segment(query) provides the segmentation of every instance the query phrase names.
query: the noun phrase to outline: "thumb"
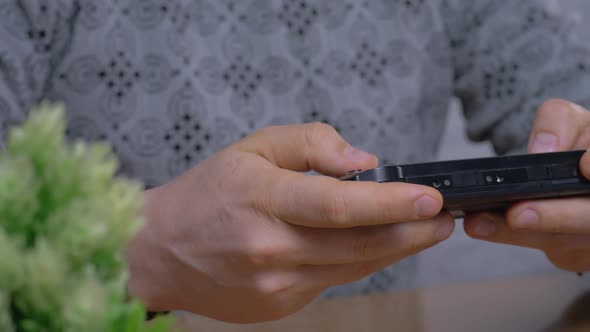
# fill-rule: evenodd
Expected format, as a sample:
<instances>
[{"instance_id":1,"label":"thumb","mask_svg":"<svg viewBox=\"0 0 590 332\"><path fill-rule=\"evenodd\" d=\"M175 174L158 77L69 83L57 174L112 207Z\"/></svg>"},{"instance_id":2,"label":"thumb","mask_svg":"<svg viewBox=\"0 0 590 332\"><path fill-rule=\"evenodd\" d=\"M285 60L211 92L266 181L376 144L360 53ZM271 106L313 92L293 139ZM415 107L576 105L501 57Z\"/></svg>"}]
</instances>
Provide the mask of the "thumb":
<instances>
[{"instance_id":1,"label":"thumb","mask_svg":"<svg viewBox=\"0 0 590 332\"><path fill-rule=\"evenodd\" d=\"M576 143L586 135L582 135L589 126L589 112L578 105L565 100L555 99L546 102L541 105L537 114L531 135L529 145L529 152L533 153L552 152L570 150L578 147ZM579 148L588 148L580 146Z\"/></svg>"},{"instance_id":2,"label":"thumb","mask_svg":"<svg viewBox=\"0 0 590 332\"><path fill-rule=\"evenodd\" d=\"M307 123L309 124L270 127L262 129L249 136L236 145L240 150L258 154L281 168L302 172L313 170L325 175L334 176L341 176L351 170L373 168L377 166L377 158L373 155L355 148L349 144L329 125L322 123Z\"/></svg>"}]
</instances>

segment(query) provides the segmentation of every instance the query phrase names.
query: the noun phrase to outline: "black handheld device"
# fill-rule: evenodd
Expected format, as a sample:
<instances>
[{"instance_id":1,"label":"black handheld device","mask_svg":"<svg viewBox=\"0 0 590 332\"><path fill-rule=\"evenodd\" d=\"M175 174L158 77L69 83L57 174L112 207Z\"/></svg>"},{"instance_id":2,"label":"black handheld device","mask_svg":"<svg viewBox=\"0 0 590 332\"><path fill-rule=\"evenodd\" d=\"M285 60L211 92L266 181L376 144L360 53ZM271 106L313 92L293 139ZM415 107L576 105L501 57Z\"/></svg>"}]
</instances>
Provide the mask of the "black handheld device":
<instances>
[{"instance_id":1,"label":"black handheld device","mask_svg":"<svg viewBox=\"0 0 590 332\"><path fill-rule=\"evenodd\" d=\"M581 158L585 151L575 151L495 157L400 165L390 165L364 171L360 170L353 171L340 179L349 181L403 182L430 186L440 191L444 200L444 208L457 217L461 217L470 212L485 211L501 211L517 201L545 198L553 198L586 195L590 194L590 182L581 173L579 166Z\"/></svg>"}]
</instances>

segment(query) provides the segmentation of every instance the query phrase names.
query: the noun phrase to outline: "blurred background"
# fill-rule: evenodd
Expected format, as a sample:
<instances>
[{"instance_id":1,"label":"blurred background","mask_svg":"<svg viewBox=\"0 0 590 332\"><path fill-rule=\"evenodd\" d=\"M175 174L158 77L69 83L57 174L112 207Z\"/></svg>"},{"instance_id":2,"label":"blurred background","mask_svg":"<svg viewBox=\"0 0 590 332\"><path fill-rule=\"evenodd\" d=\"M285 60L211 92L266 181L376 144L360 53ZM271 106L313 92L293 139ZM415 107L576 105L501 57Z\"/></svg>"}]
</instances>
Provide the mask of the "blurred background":
<instances>
[{"instance_id":1,"label":"blurred background","mask_svg":"<svg viewBox=\"0 0 590 332\"><path fill-rule=\"evenodd\" d=\"M500 246L470 239L463 232L462 223L458 223L454 234L450 241L445 242L436 247L421 254L419 261L420 277L419 286L437 286L452 283L473 282L522 275L552 272L560 273L550 265L544 255L538 251L508 246ZM487 142L476 144L468 141L465 135L464 123L461 113L460 105L454 100L448 119L447 129L438 160L491 156L495 154ZM590 42L590 0L558 0L558 4L571 12L579 22L580 42Z\"/></svg>"}]
</instances>

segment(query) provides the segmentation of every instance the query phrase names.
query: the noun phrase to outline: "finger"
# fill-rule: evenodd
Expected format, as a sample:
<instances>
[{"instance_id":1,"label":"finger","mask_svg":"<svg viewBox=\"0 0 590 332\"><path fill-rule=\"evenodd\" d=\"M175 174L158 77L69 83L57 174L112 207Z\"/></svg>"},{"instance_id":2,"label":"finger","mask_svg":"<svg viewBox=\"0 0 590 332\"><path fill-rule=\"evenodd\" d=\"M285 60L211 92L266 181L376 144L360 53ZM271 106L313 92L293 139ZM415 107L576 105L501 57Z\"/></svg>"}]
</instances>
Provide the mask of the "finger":
<instances>
[{"instance_id":1,"label":"finger","mask_svg":"<svg viewBox=\"0 0 590 332\"><path fill-rule=\"evenodd\" d=\"M582 197L571 198L553 199L519 203L508 210L506 217L508 226L513 229L530 231L534 232L584 234L590 235L590 198Z\"/></svg>"},{"instance_id":2,"label":"finger","mask_svg":"<svg viewBox=\"0 0 590 332\"><path fill-rule=\"evenodd\" d=\"M273 294L286 293L281 295L289 295L294 294L298 295L311 293L316 295L327 288L338 285L354 282L381 270L401 260L404 257L394 256L371 261L353 264L329 265L303 265L292 268L283 268L268 270L254 274L252 280L254 289L263 294ZM290 290L290 292L285 292L285 290Z\"/></svg>"},{"instance_id":3,"label":"finger","mask_svg":"<svg viewBox=\"0 0 590 332\"><path fill-rule=\"evenodd\" d=\"M454 227L454 218L449 214L445 213L431 220L414 223L405 223L390 225L351 228L347 229L321 229L299 228L294 243L299 250L288 258L290 264L319 265L347 264L372 261L388 257L404 257L423 250L445 240L452 234Z\"/></svg>"},{"instance_id":4,"label":"finger","mask_svg":"<svg viewBox=\"0 0 590 332\"><path fill-rule=\"evenodd\" d=\"M353 261L352 263L325 265L304 265L299 268L310 288L345 284L359 280L383 269L403 259L414 255L441 242L452 234L454 223L446 218L441 221L447 225L440 228L430 226L429 229L415 229L418 225L407 224L407 231L413 231L417 233L423 233L423 235L418 235L418 240L412 240L416 235L409 234L405 239L400 239L399 247L387 255L370 260ZM432 229L436 230L433 235ZM404 226L400 224L395 226Z\"/></svg>"},{"instance_id":5,"label":"finger","mask_svg":"<svg viewBox=\"0 0 590 332\"><path fill-rule=\"evenodd\" d=\"M585 272L590 270L590 250L586 249L575 249L573 250L559 250L550 252L546 252L546 256L553 264L559 268L570 271L575 272Z\"/></svg>"},{"instance_id":6,"label":"finger","mask_svg":"<svg viewBox=\"0 0 590 332\"><path fill-rule=\"evenodd\" d=\"M590 114L581 107L575 104L564 100L554 99L546 102L540 107L534 124L529 143L529 152L534 153L553 152L573 149L578 139L588 126L590 122Z\"/></svg>"},{"instance_id":7,"label":"finger","mask_svg":"<svg viewBox=\"0 0 590 332\"><path fill-rule=\"evenodd\" d=\"M588 150L582 157L580 162L580 166L581 172L585 178L590 179L590 153ZM587 146L590 147L590 145Z\"/></svg>"},{"instance_id":8,"label":"finger","mask_svg":"<svg viewBox=\"0 0 590 332\"><path fill-rule=\"evenodd\" d=\"M442 196L435 188L403 183L348 182L321 176L309 176L276 168L266 180L259 208L285 222L302 226L324 228L343 228L394 223L432 218L440 213L442 206Z\"/></svg>"},{"instance_id":9,"label":"finger","mask_svg":"<svg viewBox=\"0 0 590 332\"><path fill-rule=\"evenodd\" d=\"M510 228L506 223L503 217L485 213L483 214L469 215L464 220L464 227L465 231L470 237L491 242L500 243L543 250L544 251L556 251L578 249L590 249L590 236L586 235L571 234L544 233L525 231L516 231Z\"/></svg>"},{"instance_id":10,"label":"finger","mask_svg":"<svg viewBox=\"0 0 590 332\"><path fill-rule=\"evenodd\" d=\"M395 256L378 259L377 260L353 264L331 265L309 265L300 267L299 270L301 283L304 288L311 289L321 289L339 285L343 285L357 281L386 268L394 264L404 258L396 255Z\"/></svg>"},{"instance_id":11,"label":"finger","mask_svg":"<svg viewBox=\"0 0 590 332\"><path fill-rule=\"evenodd\" d=\"M269 127L258 131L241 142L237 145L241 150L259 154L279 167L295 171L305 172L310 170L314 170L325 175L340 176L352 170L361 169L370 169L377 166L377 160L375 156L352 147L331 126L321 123L307 123L309 124Z\"/></svg>"}]
</instances>

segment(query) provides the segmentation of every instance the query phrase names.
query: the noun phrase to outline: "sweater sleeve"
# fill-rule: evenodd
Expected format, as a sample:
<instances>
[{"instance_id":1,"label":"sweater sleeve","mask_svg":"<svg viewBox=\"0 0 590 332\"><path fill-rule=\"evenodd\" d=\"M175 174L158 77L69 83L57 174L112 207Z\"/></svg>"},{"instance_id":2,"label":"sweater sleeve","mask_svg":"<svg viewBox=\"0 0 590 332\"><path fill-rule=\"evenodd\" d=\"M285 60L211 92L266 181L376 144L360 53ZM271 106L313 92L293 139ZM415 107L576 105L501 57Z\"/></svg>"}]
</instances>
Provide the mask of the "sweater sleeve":
<instances>
[{"instance_id":1,"label":"sweater sleeve","mask_svg":"<svg viewBox=\"0 0 590 332\"><path fill-rule=\"evenodd\" d=\"M0 141L3 145L10 127L23 121L31 107L49 96L45 95L54 70L62 59L72 33L70 24L76 12L75 2L57 1L25 0L11 0L9 1L0 1Z\"/></svg>"},{"instance_id":2,"label":"sweater sleeve","mask_svg":"<svg viewBox=\"0 0 590 332\"><path fill-rule=\"evenodd\" d=\"M586 106L590 106L590 52L575 41L575 21L572 16L562 11L555 1L483 0L466 1L460 0L442 0L440 9L449 38L454 68L454 89L456 96L460 98L467 124L467 136L474 141L490 140L497 154L524 153L538 108L545 100L552 98L563 98Z\"/></svg>"}]
</instances>

